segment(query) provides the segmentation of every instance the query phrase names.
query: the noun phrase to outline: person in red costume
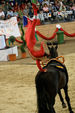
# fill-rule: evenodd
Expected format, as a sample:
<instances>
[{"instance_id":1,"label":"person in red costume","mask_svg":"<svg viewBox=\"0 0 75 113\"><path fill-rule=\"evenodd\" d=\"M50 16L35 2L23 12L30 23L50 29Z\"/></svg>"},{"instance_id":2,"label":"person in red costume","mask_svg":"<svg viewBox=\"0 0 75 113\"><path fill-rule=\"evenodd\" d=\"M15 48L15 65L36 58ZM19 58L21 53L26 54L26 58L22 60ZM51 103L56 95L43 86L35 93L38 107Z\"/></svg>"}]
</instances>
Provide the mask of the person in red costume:
<instances>
[{"instance_id":1,"label":"person in red costume","mask_svg":"<svg viewBox=\"0 0 75 113\"><path fill-rule=\"evenodd\" d=\"M37 13L38 9L35 4L32 3L32 7L34 11L34 15L37 16Z\"/></svg>"},{"instance_id":2,"label":"person in red costume","mask_svg":"<svg viewBox=\"0 0 75 113\"><path fill-rule=\"evenodd\" d=\"M37 58L36 63L40 71L47 71L41 67L40 62L40 58L43 58L41 57L46 56L46 54L43 47L43 43L41 43L40 50L34 50L34 47L36 43L35 34L35 28L37 20L37 13L38 9L35 4L32 3L32 5L34 12L35 19L32 21L29 20L28 22L28 26L25 34L25 38L28 49L31 55L31 56L35 57L36 60Z\"/></svg>"}]
</instances>

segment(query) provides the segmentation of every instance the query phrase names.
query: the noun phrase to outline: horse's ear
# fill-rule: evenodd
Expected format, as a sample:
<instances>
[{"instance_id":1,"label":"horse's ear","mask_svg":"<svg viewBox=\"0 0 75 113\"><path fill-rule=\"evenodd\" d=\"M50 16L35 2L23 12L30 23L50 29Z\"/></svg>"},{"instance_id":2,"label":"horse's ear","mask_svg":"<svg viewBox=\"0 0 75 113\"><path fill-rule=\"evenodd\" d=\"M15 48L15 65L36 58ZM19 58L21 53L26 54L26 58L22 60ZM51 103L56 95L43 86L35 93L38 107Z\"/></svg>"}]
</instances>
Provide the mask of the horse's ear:
<instances>
[{"instance_id":1,"label":"horse's ear","mask_svg":"<svg viewBox=\"0 0 75 113\"><path fill-rule=\"evenodd\" d=\"M55 49L59 48L58 47L58 45L56 45Z\"/></svg>"},{"instance_id":2,"label":"horse's ear","mask_svg":"<svg viewBox=\"0 0 75 113\"><path fill-rule=\"evenodd\" d=\"M58 42L54 41L56 42L53 42L53 45L58 45Z\"/></svg>"},{"instance_id":3,"label":"horse's ear","mask_svg":"<svg viewBox=\"0 0 75 113\"><path fill-rule=\"evenodd\" d=\"M56 42L53 42L53 45L55 45L55 49L59 48L58 47L58 42L54 41Z\"/></svg>"},{"instance_id":4,"label":"horse's ear","mask_svg":"<svg viewBox=\"0 0 75 113\"><path fill-rule=\"evenodd\" d=\"M47 46L52 45L52 43L51 42L47 42Z\"/></svg>"}]
</instances>

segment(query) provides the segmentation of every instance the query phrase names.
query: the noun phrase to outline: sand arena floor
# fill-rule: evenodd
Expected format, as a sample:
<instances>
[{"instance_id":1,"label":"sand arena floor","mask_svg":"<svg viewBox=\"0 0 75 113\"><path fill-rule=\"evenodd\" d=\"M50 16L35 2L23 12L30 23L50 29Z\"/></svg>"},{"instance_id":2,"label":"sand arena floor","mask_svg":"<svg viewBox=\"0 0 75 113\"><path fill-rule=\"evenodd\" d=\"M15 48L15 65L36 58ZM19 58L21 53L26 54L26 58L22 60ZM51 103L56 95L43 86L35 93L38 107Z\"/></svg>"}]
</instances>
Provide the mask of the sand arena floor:
<instances>
[{"instance_id":1,"label":"sand arena floor","mask_svg":"<svg viewBox=\"0 0 75 113\"><path fill-rule=\"evenodd\" d=\"M32 60L29 56L25 59L20 59L13 62L0 62L0 113L37 113L36 95L35 82L35 78L36 74L38 71L38 69L36 65L35 61ZM65 64L68 70L69 76L69 88L68 90L71 102L72 107L74 112L75 112L75 38L71 38L65 37L65 43L59 45L58 50L59 56L62 55L64 55L65 59ZM45 25L45 27L43 26L37 27L38 30L46 36L50 35L49 34L49 26L50 28L50 32L51 32L50 36L53 32L55 27L55 25ZM55 106L54 106L57 113L69 113L68 108L64 109L62 108L61 103L57 94L56 101ZM69 33L75 32L75 24L74 22L72 23L67 23L61 24L64 28L65 30L71 32ZM63 98L64 96L63 90L62 89Z\"/></svg>"}]
</instances>

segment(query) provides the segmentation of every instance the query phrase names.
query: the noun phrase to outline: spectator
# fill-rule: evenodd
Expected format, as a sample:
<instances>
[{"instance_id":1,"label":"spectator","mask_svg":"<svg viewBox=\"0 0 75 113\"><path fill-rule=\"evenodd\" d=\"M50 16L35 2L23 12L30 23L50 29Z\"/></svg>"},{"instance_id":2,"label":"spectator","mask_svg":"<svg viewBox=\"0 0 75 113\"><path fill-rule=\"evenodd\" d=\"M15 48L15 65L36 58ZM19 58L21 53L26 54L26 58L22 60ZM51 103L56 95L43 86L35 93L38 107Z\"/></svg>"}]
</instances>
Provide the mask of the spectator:
<instances>
[{"instance_id":1,"label":"spectator","mask_svg":"<svg viewBox=\"0 0 75 113\"><path fill-rule=\"evenodd\" d=\"M62 11L62 7L63 5L62 0L60 0L59 3L60 7L59 8L60 11Z\"/></svg>"},{"instance_id":2,"label":"spectator","mask_svg":"<svg viewBox=\"0 0 75 113\"><path fill-rule=\"evenodd\" d=\"M69 6L72 7L73 5L73 1L71 0L69 0Z\"/></svg>"},{"instance_id":3,"label":"spectator","mask_svg":"<svg viewBox=\"0 0 75 113\"><path fill-rule=\"evenodd\" d=\"M59 1L60 6L59 11L66 11L66 8L62 1L62 0Z\"/></svg>"},{"instance_id":4,"label":"spectator","mask_svg":"<svg viewBox=\"0 0 75 113\"><path fill-rule=\"evenodd\" d=\"M11 7L8 1L4 4L4 8L5 18L6 19L7 12Z\"/></svg>"},{"instance_id":5,"label":"spectator","mask_svg":"<svg viewBox=\"0 0 75 113\"><path fill-rule=\"evenodd\" d=\"M66 8L64 4L62 6L62 11L66 11Z\"/></svg>"},{"instance_id":6,"label":"spectator","mask_svg":"<svg viewBox=\"0 0 75 113\"><path fill-rule=\"evenodd\" d=\"M45 19L44 18L43 11L41 9L39 12L39 18L41 22L41 24L44 24Z\"/></svg>"},{"instance_id":7,"label":"spectator","mask_svg":"<svg viewBox=\"0 0 75 113\"><path fill-rule=\"evenodd\" d=\"M18 13L15 9L13 15L13 16L18 17Z\"/></svg>"},{"instance_id":8,"label":"spectator","mask_svg":"<svg viewBox=\"0 0 75 113\"><path fill-rule=\"evenodd\" d=\"M6 17L9 18L13 17L14 15L14 14L11 8L10 8L8 12L7 10L7 14Z\"/></svg>"},{"instance_id":9,"label":"spectator","mask_svg":"<svg viewBox=\"0 0 75 113\"><path fill-rule=\"evenodd\" d=\"M70 9L69 5L65 5L67 11L70 11Z\"/></svg>"},{"instance_id":10,"label":"spectator","mask_svg":"<svg viewBox=\"0 0 75 113\"><path fill-rule=\"evenodd\" d=\"M0 0L0 5L4 3L5 1L4 0Z\"/></svg>"},{"instance_id":11,"label":"spectator","mask_svg":"<svg viewBox=\"0 0 75 113\"><path fill-rule=\"evenodd\" d=\"M21 5L22 1L23 0L14 0L16 4L17 1L18 5Z\"/></svg>"},{"instance_id":12,"label":"spectator","mask_svg":"<svg viewBox=\"0 0 75 113\"><path fill-rule=\"evenodd\" d=\"M20 6L20 10L23 11L24 10L26 5L24 5L26 4L22 2L22 4Z\"/></svg>"},{"instance_id":13,"label":"spectator","mask_svg":"<svg viewBox=\"0 0 75 113\"><path fill-rule=\"evenodd\" d=\"M37 1L41 4L43 1L44 0L39 0Z\"/></svg>"},{"instance_id":14,"label":"spectator","mask_svg":"<svg viewBox=\"0 0 75 113\"><path fill-rule=\"evenodd\" d=\"M14 10L18 11L19 9L18 2L15 2L14 9Z\"/></svg>"},{"instance_id":15,"label":"spectator","mask_svg":"<svg viewBox=\"0 0 75 113\"><path fill-rule=\"evenodd\" d=\"M28 13L29 17L32 18L34 13L33 14L33 9L30 3L28 3L28 10L29 8Z\"/></svg>"},{"instance_id":16,"label":"spectator","mask_svg":"<svg viewBox=\"0 0 75 113\"><path fill-rule=\"evenodd\" d=\"M33 12L33 8L29 8L29 10L28 14L30 18L32 18L34 14Z\"/></svg>"},{"instance_id":17,"label":"spectator","mask_svg":"<svg viewBox=\"0 0 75 113\"><path fill-rule=\"evenodd\" d=\"M1 6L3 11L5 11L5 2L2 2Z\"/></svg>"},{"instance_id":18,"label":"spectator","mask_svg":"<svg viewBox=\"0 0 75 113\"><path fill-rule=\"evenodd\" d=\"M2 8L0 8L0 19L4 19L5 17L4 10L3 12Z\"/></svg>"},{"instance_id":19,"label":"spectator","mask_svg":"<svg viewBox=\"0 0 75 113\"><path fill-rule=\"evenodd\" d=\"M52 9L52 4L49 4L49 13L51 13Z\"/></svg>"},{"instance_id":20,"label":"spectator","mask_svg":"<svg viewBox=\"0 0 75 113\"><path fill-rule=\"evenodd\" d=\"M46 4L48 5L46 6L49 6L49 2L46 0L44 0L42 3L43 7L45 3Z\"/></svg>"},{"instance_id":21,"label":"spectator","mask_svg":"<svg viewBox=\"0 0 75 113\"><path fill-rule=\"evenodd\" d=\"M20 7L18 7L18 15L21 20L23 17L23 13L20 9Z\"/></svg>"},{"instance_id":22,"label":"spectator","mask_svg":"<svg viewBox=\"0 0 75 113\"><path fill-rule=\"evenodd\" d=\"M23 14L26 16L28 16L28 8L26 4L24 11L23 9Z\"/></svg>"},{"instance_id":23,"label":"spectator","mask_svg":"<svg viewBox=\"0 0 75 113\"><path fill-rule=\"evenodd\" d=\"M31 0L25 0L25 2L26 4L31 3Z\"/></svg>"},{"instance_id":24,"label":"spectator","mask_svg":"<svg viewBox=\"0 0 75 113\"><path fill-rule=\"evenodd\" d=\"M49 11L48 5L45 3L43 7L43 11L44 13L48 13Z\"/></svg>"},{"instance_id":25,"label":"spectator","mask_svg":"<svg viewBox=\"0 0 75 113\"><path fill-rule=\"evenodd\" d=\"M54 11L59 11L60 7L60 4L57 0L54 5L54 9L55 7Z\"/></svg>"},{"instance_id":26,"label":"spectator","mask_svg":"<svg viewBox=\"0 0 75 113\"><path fill-rule=\"evenodd\" d=\"M6 12L11 8L11 6L8 1L6 2L4 7Z\"/></svg>"},{"instance_id":27,"label":"spectator","mask_svg":"<svg viewBox=\"0 0 75 113\"><path fill-rule=\"evenodd\" d=\"M56 15L54 15L54 10L52 8L51 15L51 19L52 21L56 19Z\"/></svg>"}]
</instances>

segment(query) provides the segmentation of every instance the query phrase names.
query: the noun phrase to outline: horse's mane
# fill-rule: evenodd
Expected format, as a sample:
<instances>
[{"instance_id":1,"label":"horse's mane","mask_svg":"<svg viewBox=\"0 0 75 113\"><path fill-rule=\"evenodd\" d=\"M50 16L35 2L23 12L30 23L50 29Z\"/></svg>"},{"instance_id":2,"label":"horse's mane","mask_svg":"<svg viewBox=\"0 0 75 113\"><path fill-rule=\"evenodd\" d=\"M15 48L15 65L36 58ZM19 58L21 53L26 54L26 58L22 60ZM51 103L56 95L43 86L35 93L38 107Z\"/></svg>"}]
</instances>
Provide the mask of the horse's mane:
<instances>
[{"instance_id":1,"label":"horse's mane","mask_svg":"<svg viewBox=\"0 0 75 113\"><path fill-rule=\"evenodd\" d=\"M51 60L46 64L47 65L42 68L45 69L48 67L52 67L52 66L59 70L60 71L62 71L66 73L66 74L67 75L67 72L68 73L66 68L64 64L56 60ZM68 82L68 77L66 76L66 77L67 79ZM61 67L62 67L62 68L61 69Z\"/></svg>"}]
</instances>

